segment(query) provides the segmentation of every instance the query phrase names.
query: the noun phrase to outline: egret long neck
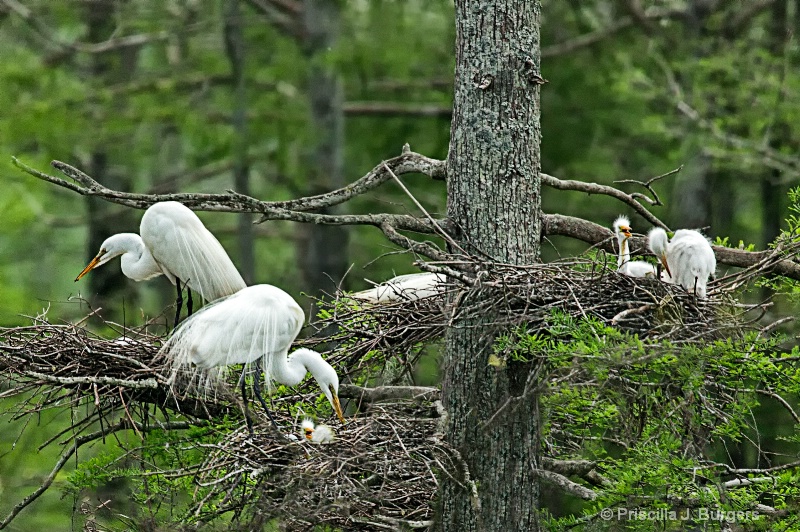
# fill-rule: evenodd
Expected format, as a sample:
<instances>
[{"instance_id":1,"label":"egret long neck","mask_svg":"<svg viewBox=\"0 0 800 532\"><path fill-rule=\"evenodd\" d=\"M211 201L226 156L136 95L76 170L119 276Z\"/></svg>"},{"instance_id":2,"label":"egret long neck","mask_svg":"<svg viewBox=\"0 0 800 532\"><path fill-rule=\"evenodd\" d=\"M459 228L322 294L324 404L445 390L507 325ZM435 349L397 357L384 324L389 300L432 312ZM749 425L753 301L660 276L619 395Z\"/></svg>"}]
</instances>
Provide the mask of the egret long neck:
<instances>
[{"instance_id":1,"label":"egret long neck","mask_svg":"<svg viewBox=\"0 0 800 532\"><path fill-rule=\"evenodd\" d=\"M618 268L621 268L625 264L629 262L630 258L630 253L629 248L627 243L627 239L624 235L619 238L619 245L620 249L618 259Z\"/></svg>"},{"instance_id":2,"label":"egret long neck","mask_svg":"<svg viewBox=\"0 0 800 532\"><path fill-rule=\"evenodd\" d=\"M162 270L138 235L132 234L128 236L126 244L126 252L121 255L121 269L126 276L132 279L139 281L147 280L162 274Z\"/></svg>"},{"instance_id":3,"label":"egret long neck","mask_svg":"<svg viewBox=\"0 0 800 532\"><path fill-rule=\"evenodd\" d=\"M273 357L271 370L272 378L281 383L288 386L294 386L300 383L305 377L308 371L308 367L311 363L309 350L300 349L288 356L284 355Z\"/></svg>"}]
</instances>

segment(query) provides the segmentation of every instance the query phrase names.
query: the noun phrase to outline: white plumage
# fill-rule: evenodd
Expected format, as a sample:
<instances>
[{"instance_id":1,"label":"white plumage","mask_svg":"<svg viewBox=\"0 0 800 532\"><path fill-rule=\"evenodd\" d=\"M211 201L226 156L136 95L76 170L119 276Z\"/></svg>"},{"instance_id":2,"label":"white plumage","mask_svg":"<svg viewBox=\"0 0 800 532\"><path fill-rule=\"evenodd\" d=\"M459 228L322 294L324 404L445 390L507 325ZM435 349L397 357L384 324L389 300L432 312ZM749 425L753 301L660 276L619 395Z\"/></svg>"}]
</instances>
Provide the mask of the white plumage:
<instances>
[{"instance_id":1,"label":"white plumage","mask_svg":"<svg viewBox=\"0 0 800 532\"><path fill-rule=\"evenodd\" d=\"M395 277L370 289L350 294L350 297L364 301L375 303L381 303L402 300L414 300L424 298L442 293L446 279L445 275L425 272L421 273L408 274Z\"/></svg>"},{"instance_id":2,"label":"white plumage","mask_svg":"<svg viewBox=\"0 0 800 532\"><path fill-rule=\"evenodd\" d=\"M632 236L629 219L624 216L619 216L614 222L612 228L617 238L619 247L618 262L618 272L634 277L655 277L657 272L654 265L644 261L631 261L628 240Z\"/></svg>"},{"instance_id":3,"label":"white plumage","mask_svg":"<svg viewBox=\"0 0 800 532\"><path fill-rule=\"evenodd\" d=\"M146 210L140 224L140 235L132 233L115 234L104 241L98 254L77 277L76 281L93 269L120 255L122 271L128 277L136 281L146 280L163 274L174 284L178 280L201 295L203 299L210 302L241 290L246 286L240 274L217 239L205 227L195 213L180 203L171 201L156 203Z\"/></svg>"},{"instance_id":4,"label":"white plumage","mask_svg":"<svg viewBox=\"0 0 800 532\"><path fill-rule=\"evenodd\" d=\"M301 329L305 319L303 310L289 294L272 285L262 284L248 287L208 305L184 321L162 348L160 352L172 359L175 371L194 365L202 371L234 364L257 365L263 371L267 384L273 380L289 386L297 385L305 378L307 371L311 373L343 423L344 419L338 397L339 379L333 367L325 361L319 353L309 349L301 348L288 355L289 348Z\"/></svg>"},{"instance_id":5,"label":"white plumage","mask_svg":"<svg viewBox=\"0 0 800 532\"><path fill-rule=\"evenodd\" d=\"M670 241L664 229L654 228L648 233L648 244L651 250L660 260L669 276L669 281L679 285L701 298L706 298L708 278L714 273L716 267L716 259L709 241L698 231L683 229L676 231Z\"/></svg>"},{"instance_id":6,"label":"white plumage","mask_svg":"<svg viewBox=\"0 0 800 532\"><path fill-rule=\"evenodd\" d=\"M307 418L302 421L301 426L303 436L312 443L323 444L333 443L335 437L335 432L331 427L324 424L316 425L309 419Z\"/></svg>"}]
</instances>

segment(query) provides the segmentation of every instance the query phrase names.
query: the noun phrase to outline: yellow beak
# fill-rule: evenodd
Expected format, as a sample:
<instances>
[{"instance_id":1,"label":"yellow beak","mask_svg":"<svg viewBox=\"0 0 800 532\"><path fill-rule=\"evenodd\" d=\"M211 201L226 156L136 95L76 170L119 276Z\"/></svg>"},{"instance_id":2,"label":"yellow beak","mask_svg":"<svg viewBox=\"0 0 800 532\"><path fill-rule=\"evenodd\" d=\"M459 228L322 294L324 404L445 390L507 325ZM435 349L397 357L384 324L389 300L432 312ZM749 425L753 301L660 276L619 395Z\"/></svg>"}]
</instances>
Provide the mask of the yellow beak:
<instances>
[{"instance_id":1,"label":"yellow beak","mask_svg":"<svg viewBox=\"0 0 800 532\"><path fill-rule=\"evenodd\" d=\"M630 238L632 235L631 228L627 226L620 226L619 228L622 232L626 238Z\"/></svg>"},{"instance_id":2,"label":"yellow beak","mask_svg":"<svg viewBox=\"0 0 800 532\"><path fill-rule=\"evenodd\" d=\"M98 254L79 274L74 281L76 282L84 276L96 266L100 260L100 254Z\"/></svg>"},{"instance_id":3,"label":"yellow beak","mask_svg":"<svg viewBox=\"0 0 800 532\"><path fill-rule=\"evenodd\" d=\"M659 260L665 269L668 274L672 277L672 275L667 262L666 257L667 256L663 255L659 257Z\"/></svg>"},{"instance_id":4,"label":"yellow beak","mask_svg":"<svg viewBox=\"0 0 800 532\"><path fill-rule=\"evenodd\" d=\"M331 395L333 399L332 403L335 411L341 423L345 425L345 420L339 399L337 394L331 385Z\"/></svg>"}]
</instances>

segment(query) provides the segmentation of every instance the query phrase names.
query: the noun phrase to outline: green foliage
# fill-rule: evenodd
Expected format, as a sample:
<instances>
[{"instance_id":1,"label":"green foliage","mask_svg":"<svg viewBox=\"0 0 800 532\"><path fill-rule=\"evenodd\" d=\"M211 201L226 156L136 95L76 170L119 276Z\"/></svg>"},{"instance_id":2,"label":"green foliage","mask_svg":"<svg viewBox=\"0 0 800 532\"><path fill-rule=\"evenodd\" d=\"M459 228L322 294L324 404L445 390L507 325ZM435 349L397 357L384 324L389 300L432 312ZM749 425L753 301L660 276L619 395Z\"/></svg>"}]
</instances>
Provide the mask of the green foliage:
<instances>
[{"instance_id":1,"label":"green foliage","mask_svg":"<svg viewBox=\"0 0 800 532\"><path fill-rule=\"evenodd\" d=\"M783 494L797 492L793 479L798 473L778 474L768 483L760 481L748 486L722 488L733 477L722 464L729 463L731 447L757 445L760 452L772 445L754 413L763 403L782 408L777 396L796 403L800 397L800 371L795 363L799 350L780 354L779 339L765 339L752 333L739 340L730 339L699 343L679 343L641 339L604 325L594 318L576 319L557 311L549 317L547 331L529 335L524 326L498 338L494 354L498 359L542 363L550 386L541 398L543 448L556 459L594 459L607 484L596 488L600 497L570 516L548 517L552 529L565 529L588 520L600 529L614 530L620 524L616 519L604 523L600 517L602 510L624 511L635 509L646 512L691 510L693 517L665 522L638 523L659 531L661 526L677 530L691 523L703 524L696 511L713 509L724 512L750 510L755 524L762 522L752 514L760 503L796 512L799 500ZM777 463L791 461L791 451L784 458L776 458ZM792 445L794 452L800 452L800 446ZM752 438L760 432L762 441ZM796 443L796 437L782 438Z\"/></svg>"}]
</instances>

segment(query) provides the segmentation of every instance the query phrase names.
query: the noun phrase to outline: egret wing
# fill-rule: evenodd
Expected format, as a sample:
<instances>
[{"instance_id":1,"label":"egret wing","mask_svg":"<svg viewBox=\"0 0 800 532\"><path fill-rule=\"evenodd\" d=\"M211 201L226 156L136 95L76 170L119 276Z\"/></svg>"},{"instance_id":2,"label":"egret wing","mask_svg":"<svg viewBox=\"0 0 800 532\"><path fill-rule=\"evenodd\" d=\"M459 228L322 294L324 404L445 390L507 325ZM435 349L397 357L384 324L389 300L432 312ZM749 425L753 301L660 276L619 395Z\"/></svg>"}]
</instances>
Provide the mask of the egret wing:
<instances>
[{"instance_id":1,"label":"egret wing","mask_svg":"<svg viewBox=\"0 0 800 532\"><path fill-rule=\"evenodd\" d=\"M248 364L262 360L262 368L269 379L273 373L272 363L276 356L285 356L303 325L304 315L302 310L292 297L279 288L269 285L256 285L244 289L232 295L207 305L184 321L162 348L162 352L172 359L173 366L179 368L194 365L202 369L207 369L235 364Z\"/></svg>"},{"instance_id":2,"label":"egret wing","mask_svg":"<svg viewBox=\"0 0 800 532\"><path fill-rule=\"evenodd\" d=\"M164 202L153 205L143 216L140 228L141 237L155 259L167 273L173 284L176 277L200 294L203 299L210 302L237 292L246 286L243 279L220 243L191 210L176 202Z\"/></svg>"}]
</instances>

